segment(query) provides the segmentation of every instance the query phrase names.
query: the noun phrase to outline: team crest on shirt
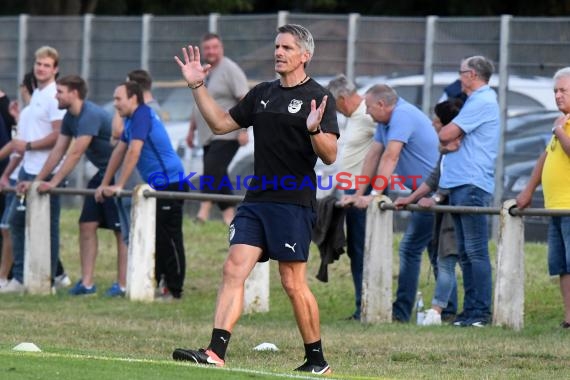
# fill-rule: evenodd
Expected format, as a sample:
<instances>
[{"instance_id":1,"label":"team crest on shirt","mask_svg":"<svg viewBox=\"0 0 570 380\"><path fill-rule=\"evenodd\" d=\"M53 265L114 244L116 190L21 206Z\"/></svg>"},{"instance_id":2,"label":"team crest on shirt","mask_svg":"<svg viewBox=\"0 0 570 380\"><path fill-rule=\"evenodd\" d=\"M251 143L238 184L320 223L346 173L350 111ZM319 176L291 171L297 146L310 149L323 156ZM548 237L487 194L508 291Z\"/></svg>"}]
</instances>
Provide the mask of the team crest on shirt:
<instances>
[{"instance_id":1,"label":"team crest on shirt","mask_svg":"<svg viewBox=\"0 0 570 380\"><path fill-rule=\"evenodd\" d=\"M300 110L303 103L301 100L299 100L293 99L288 106L288 111L291 113L296 113Z\"/></svg>"},{"instance_id":2,"label":"team crest on shirt","mask_svg":"<svg viewBox=\"0 0 570 380\"><path fill-rule=\"evenodd\" d=\"M232 223L229 227L229 235L228 237L230 244L235 234L235 225L233 224Z\"/></svg>"}]
</instances>

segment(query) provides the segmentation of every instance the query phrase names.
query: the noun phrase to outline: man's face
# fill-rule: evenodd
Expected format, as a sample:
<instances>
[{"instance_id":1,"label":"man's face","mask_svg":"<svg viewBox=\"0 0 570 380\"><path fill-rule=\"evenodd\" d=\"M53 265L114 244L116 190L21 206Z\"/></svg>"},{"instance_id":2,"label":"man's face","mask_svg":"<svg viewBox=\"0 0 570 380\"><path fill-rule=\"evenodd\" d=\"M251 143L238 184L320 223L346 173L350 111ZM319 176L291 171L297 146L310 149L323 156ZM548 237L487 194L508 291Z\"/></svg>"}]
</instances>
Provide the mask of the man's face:
<instances>
[{"instance_id":1,"label":"man's face","mask_svg":"<svg viewBox=\"0 0 570 380\"><path fill-rule=\"evenodd\" d=\"M474 70L467 67L466 63L464 62L463 62L460 67L459 72L459 80L460 78L462 92L466 92L467 91L471 88L473 79L474 79L475 74Z\"/></svg>"},{"instance_id":2,"label":"man's face","mask_svg":"<svg viewBox=\"0 0 570 380\"><path fill-rule=\"evenodd\" d=\"M57 91L56 98L58 102L58 108L61 109L68 109L71 105L71 104L73 97L73 91L70 91L68 87L67 86L59 85L58 83L57 87Z\"/></svg>"},{"instance_id":3,"label":"man's face","mask_svg":"<svg viewBox=\"0 0 570 380\"><path fill-rule=\"evenodd\" d=\"M309 53L301 49L297 43L294 36L288 33L279 33L276 38L275 43L275 50L274 54L275 64L275 72L279 74L284 74L295 71L300 66L305 65L303 64L309 60Z\"/></svg>"},{"instance_id":4,"label":"man's face","mask_svg":"<svg viewBox=\"0 0 570 380\"><path fill-rule=\"evenodd\" d=\"M121 117L127 117L131 116L136 109L138 104L137 105L137 100L135 95L128 99L126 88L124 85L119 85L115 90L113 98L114 100L114 106L118 112Z\"/></svg>"},{"instance_id":5,"label":"man's face","mask_svg":"<svg viewBox=\"0 0 570 380\"><path fill-rule=\"evenodd\" d=\"M366 113L370 115L375 122L384 123L388 122L389 120L388 116L384 102L378 100L371 94L366 94L365 99Z\"/></svg>"},{"instance_id":6,"label":"man's face","mask_svg":"<svg viewBox=\"0 0 570 380\"><path fill-rule=\"evenodd\" d=\"M565 114L570 113L570 77L562 77L555 81L554 93L556 104L559 110Z\"/></svg>"},{"instance_id":7,"label":"man's face","mask_svg":"<svg viewBox=\"0 0 570 380\"><path fill-rule=\"evenodd\" d=\"M201 50L204 60L208 63L214 66L222 59L224 54L222 42L218 38L213 38L206 41L202 42Z\"/></svg>"},{"instance_id":8,"label":"man's face","mask_svg":"<svg viewBox=\"0 0 570 380\"><path fill-rule=\"evenodd\" d=\"M55 65L55 61L51 58L46 56L44 57L38 57L35 62L34 67L34 74L39 84L40 83L48 83L54 80L57 73L58 69Z\"/></svg>"},{"instance_id":9,"label":"man's face","mask_svg":"<svg viewBox=\"0 0 570 380\"><path fill-rule=\"evenodd\" d=\"M339 95L336 99L336 108L338 112L339 112L346 117L350 117L350 115L348 113L348 111L346 103L346 97L342 95Z\"/></svg>"}]
</instances>

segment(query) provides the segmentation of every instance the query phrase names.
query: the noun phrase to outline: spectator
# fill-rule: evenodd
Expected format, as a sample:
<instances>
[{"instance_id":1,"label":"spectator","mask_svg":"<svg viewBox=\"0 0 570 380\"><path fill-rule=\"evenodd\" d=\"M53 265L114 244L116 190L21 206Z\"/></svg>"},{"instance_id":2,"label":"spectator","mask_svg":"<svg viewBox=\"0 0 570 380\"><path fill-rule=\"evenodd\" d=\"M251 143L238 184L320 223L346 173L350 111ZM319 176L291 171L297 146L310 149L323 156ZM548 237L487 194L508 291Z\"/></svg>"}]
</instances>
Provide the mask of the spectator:
<instances>
[{"instance_id":1,"label":"spectator","mask_svg":"<svg viewBox=\"0 0 570 380\"><path fill-rule=\"evenodd\" d=\"M4 92L0 90L0 147L2 150L0 153L0 173L3 173L9 162L9 155L11 152L11 140L12 136L11 129L16 123L15 119L10 113L10 101L8 97ZM2 244L0 268L0 288L7 285L11 270L13 259L11 244L11 240L7 226L7 223L0 222L1 238ZM0 193L0 213L3 217L9 207L9 202L14 197L13 193ZM8 186L8 182L3 186L0 182L0 188Z\"/></svg>"},{"instance_id":2,"label":"spectator","mask_svg":"<svg viewBox=\"0 0 570 380\"><path fill-rule=\"evenodd\" d=\"M33 92L27 114L25 123L20 122L19 139L12 139L12 146L15 152L23 156L22 167L18 175L18 182L33 181L43 166L58 137L61 124L65 111L59 110L57 105L55 80L58 72L59 55L56 49L44 45L35 52L34 76L38 86ZM16 197L11 205L11 212L9 220L12 240L14 259L12 280L0 290L3 293L20 293L24 292L23 279L25 240L25 222L26 212L17 206L21 204ZM50 248L51 260L51 274L53 279L57 274L59 255L59 233L60 197L55 195L50 197L50 232L51 244Z\"/></svg>"},{"instance_id":3,"label":"spectator","mask_svg":"<svg viewBox=\"0 0 570 380\"><path fill-rule=\"evenodd\" d=\"M137 69L127 73L127 81L133 81L139 84L143 92L143 97L144 103L154 111L157 116L160 116L162 113L160 105L151 92L152 84L152 78L147 70ZM121 227L121 234L124 241L128 246L130 229L130 220L132 204L132 197L116 197L115 201L117 205ZM118 111L115 111L112 123L112 144L115 145L120 139L124 129L124 123L123 118L119 115ZM124 190L132 190L135 186L144 182L136 170L133 170L130 176L124 186ZM121 174L120 168L115 177L119 178ZM160 280L160 275L155 277Z\"/></svg>"},{"instance_id":4,"label":"spectator","mask_svg":"<svg viewBox=\"0 0 570 380\"><path fill-rule=\"evenodd\" d=\"M173 359L220 366L225 365L225 355L232 331L242 311L244 292L244 282L258 261L266 261L270 258L278 261L282 285L290 299L305 348L305 362L295 370L317 374L329 374L331 370L323 355L318 306L315 298L308 286L306 278L307 262L316 202L316 177L314 166L319 156L325 164L331 164L336 158L338 130L334 104L327 103L329 93L307 75L305 68L313 56L314 42L309 31L301 25L287 24L278 28L274 53L274 68L280 79L257 85L235 106L228 112L218 105L203 85L211 65L202 66L198 47L183 49L184 62L175 58L203 116L214 133L223 134L253 125L255 137L255 177L230 227L230 250L224 266L222 284L219 290L211 341L206 350L176 349L173 353ZM300 186L308 177L314 186ZM287 178L287 187L278 185L283 178Z\"/></svg>"},{"instance_id":5,"label":"spectator","mask_svg":"<svg viewBox=\"0 0 570 380\"><path fill-rule=\"evenodd\" d=\"M189 147L194 147L195 134L198 130L198 140L204 151L203 158L203 176L214 180L211 188L207 185L201 189L203 193L232 195L232 189L220 183L223 178L228 176L227 169L240 145L247 144L248 136L246 131L233 131L223 135L214 135L211 131L197 106L194 106L190 122L190 127L186 141ZM205 80L205 84L208 88L211 95L214 99L224 110L228 110L237 104L248 91L247 79L242 69L232 60L224 55L223 43L219 35L212 33L208 33L202 38L201 47L202 56L206 63L212 66ZM217 202L218 206L222 212L223 221L229 226L236 212L233 204L224 202ZM195 221L202 222L208 220L213 201L202 201Z\"/></svg>"},{"instance_id":6,"label":"spectator","mask_svg":"<svg viewBox=\"0 0 570 380\"><path fill-rule=\"evenodd\" d=\"M539 158L526 186L516 198L517 207L525 208L530 205L534 191L541 183L544 195L545 209L570 209L570 179L568 175L570 168L570 67L566 67L557 71L554 76L554 96L559 110L563 113L555 120L550 143ZM559 283L564 309L564 319L560 325L564 329L570 328L570 216L551 216L548 232L548 269L551 276L559 275Z\"/></svg>"},{"instance_id":7,"label":"spectator","mask_svg":"<svg viewBox=\"0 0 570 380\"><path fill-rule=\"evenodd\" d=\"M124 129L121 138L113 152L102 181L95 195L97 202L103 202L104 198L119 194L136 166L143 180L152 185L160 186L158 190L177 191L188 191L188 183L179 181L180 175L184 170L182 165L171 144L163 124L153 110L144 103L142 88L134 80L118 85L114 93L114 105L121 117L125 118ZM182 231L182 212L183 200L169 199L157 199L156 212L156 273L164 274L168 293L163 295L163 299L180 299L182 296L186 265ZM122 166L121 175L112 186L113 177L120 166ZM159 184L151 181L157 174L167 182Z\"/></svg>"},{"instance_id":8,"label":"spectator","mask_svg":"<svg viewBox=\"0 0 570 380\"><path fill-rule=\"evenodd\" d=\"M442 320L442 312L446 311L447 315L443 315L444 319L448 320L455 317L457 301L455 268L457 261L457 249L452 216L448 213L437 213L435 217L434 236L432 244L437 256L437 263L436 284L431 308L427 312L422 325L440 325ZM409 196L396 199L394 203L396 207L400 208L417 201L419 206L428 208L438 204L447 204L447 192L443 189L438 189L440 174L440 167L444 152L442 152L434 169L427 180ZM459 97L436 104L435 109L435 115L433 119L433 125L437 133L457 115L463 103ZM436 189L436 193L430 197L424 197Z\"/></svg>"},{"instance_id":9,"label":"spectator","mask_svg":"<svg viewBox=\"0 0 570 380\"><path fill-rule=\"evenodd\" d=\"M500 130L499 109L496 94L487 84L493 72L493 63L483 56L474 56L464 59L461 63L459 72L463 91L469 96L463 107L457 116L440 130L439 139L444 148L457 144L457 138L464 134L458 150L448 153L443 161L439 186L449 192L449 204L453 206L465 206L484 207L490 205L494 188L495 161L497 154ZM463 311L458 316L453 325L482 327L490 322L492 293L492 272L488 249L488 225L487 216L482 214L453 214L465 292Z\"/></svg>"},{"instance_id":10,"label":"spectator","mask_svg":"<svg viewBox=\"0 0 570 380\"><path fill-rule=\"evenodd\" d=\"M87 85L80 76L70 75L57 80L57 98L59 109L67 110L62 123L61 130L55 145L35 181L42 181L38 187L38 192L45 193L59 185L80 161L83 154L99 170L88 183L87 189L96 189L101 182L112 151L110 140L111 134L111 119L105 110L86 99ZM119 220L115 203L110 198L101 203L96 203L93 197L86 197L79 220L79 242L81 270L81 277L74 287L68 292L72 295L84 295L95 294L94 273L98 247L97 240L97 228L104 228L113 230L117 241L118 259L118 271L117 280L105 294L109 296L124 296L126 284L127 248L121 237ZM49 176L65 155L63 162L51 179L47 180ZM26 183L20 185L23 192L28 191Z\"/></svg>"},{"instance_id":11,"label":"spectator","mask_svg":"<svg viewBox=\"0 0 570 380\"><path fill-rule=\"evenodd\" d=\"M378 124L373 142L365 157L361 175L371 178L377 175L390 181L393 188L404 185L413 191L428 177L435 165L438 157L438 140L429 118L418 109L398 96L395 90L386 85L380 84L370 88L365 95L365 99L367 111ZM399 271L397 296L393 306L393 321L408 322L414 305L419 277L422 251L427 247L430 259L435 270L437 264L430 245L433 234L433 214L426 212L412 212L407 228L399 247L400 266ZM367 189L361 185L353 196L343 196L343 203L366 209L373 196L362 196ZM394 173L398 173L399 183L393 180ZM404 181L399 180L403 177Z\"/></svg>"},{"instance_id":12,"label":"spectator","mask_svg":"<svg viewBox=\"0 0 570 380\"><path fill-rule=\"evenodd\" d=\"M348 118L343 136L344 141L340 171L355 176L360 174L362 170L362 163L366 154L372 143L376 127L374 121L366 112L365 100L357 93L355 85L342 74L330 81L327 87L335 99L337 111ZM366 211L358 208L348 208L345 215L347 243L347 253L350 259L351 269L355 291L355 311L348 319L360 320L361 308L361 299L363 275L363 268L366 216ZM350 189L344 190L345 194L350 195L356 192L354 180ZM364 194L368 195L371 189L370 185Z\"/></svg>"}]
</instances>

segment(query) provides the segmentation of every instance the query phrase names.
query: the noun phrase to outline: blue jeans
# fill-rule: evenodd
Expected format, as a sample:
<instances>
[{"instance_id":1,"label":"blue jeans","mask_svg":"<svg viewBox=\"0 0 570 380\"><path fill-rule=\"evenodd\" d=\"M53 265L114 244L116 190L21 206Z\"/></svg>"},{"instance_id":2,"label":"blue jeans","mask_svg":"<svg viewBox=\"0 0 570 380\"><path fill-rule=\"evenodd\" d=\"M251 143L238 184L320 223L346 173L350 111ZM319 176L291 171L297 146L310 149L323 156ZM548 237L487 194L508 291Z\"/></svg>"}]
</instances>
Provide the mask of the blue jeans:
<instances>
[{"instance_id":1,"label":"blue jeans","mask_svg":"<svg viewBox=\"0 0 570 380\"><path fill-rule=\"evenodd\" d=\"M548 229L548 266L550 276L569 274L570 272L570 217L551 217Z\"/></svg>"},{"instance_id":2,"label":"blue jeans","mask_svg":"<svg viewBox=\"0 0 570 380\"><path fill-rule=\"evenodd\" d=\"M363 275L363 266L365 242L366 209L359 209L355 207L346 208L345 214L347 249L347 254L350 259L350 263L355 292L355 311L353 315L354 319L360 319L361 309L361 302ZM350 189L344 191L346 195L353 195L357 190ZM372 188L368 188L365 195L369 194Z\"/></svg>"},{"instance_id":3,"label":"blue jeans","mask_svg":"<svg viewBox=\"0 0 570 380\"><path fill-rule=\"evenodd\" d=\"M463 273L464 291L464 303L463 314L465 318L480 321L489 321L491 314L492 290L492 271L488 249L488 216L481 214L453 214L455 224L459 258ZM492 195L473 185L465 185L450 189L449 200L452 206L468 206L487 207L490 203Z\"/></svg>"},{"instance_id":4,"label":"blue jeans","mask_svg":"<svg viewBox=\"0 0 570 380\"><path fill-rule=\"evenodd\" d=\"M393 304L393 318L400 321L405 322L409 321L415 301L419 278L422 252L427 246L429 256L434 268L437 268L436 257L432 252L433 248L431 243L433 232L434 214L429 212L412 212L410 218L407 228L399 247L399 257L400 263L397 294L395 302Z\"/></svg>"},{"instance_id":5,"label":"blue jeans","mask_svg":"<svg viewBox=\"0 0 570 380\"><path fill-rule=\"evenodd\" d=\"M438 272L434 294L432 301L432 305L438 306L445 309L452 305L457 298L456 291L456 284L455 267L458 260L458 256L452 254L447 256L438 257Z\"/></svg>"},{"instance_id":6,"label":"blue jeans","mask_svg":"<svg viewBox=\"0 0 570 380\"><path fill-rule=\"evenodd\" d=\"M13 267L13 277L20 282L23 283L25 240L26 210L21 211L17 209L20 204L20 199L16 196L11 204L10 219L10 231L12 240L14 260ZM51 277L55 277L58 265L59 257L59 230L60 208L60 196L50 195L50 231L51 245L50 249L51 263ZM23 168L19 171L18 181L33 181L36 176L26 173Z\"/></svg>"}]
</instances>

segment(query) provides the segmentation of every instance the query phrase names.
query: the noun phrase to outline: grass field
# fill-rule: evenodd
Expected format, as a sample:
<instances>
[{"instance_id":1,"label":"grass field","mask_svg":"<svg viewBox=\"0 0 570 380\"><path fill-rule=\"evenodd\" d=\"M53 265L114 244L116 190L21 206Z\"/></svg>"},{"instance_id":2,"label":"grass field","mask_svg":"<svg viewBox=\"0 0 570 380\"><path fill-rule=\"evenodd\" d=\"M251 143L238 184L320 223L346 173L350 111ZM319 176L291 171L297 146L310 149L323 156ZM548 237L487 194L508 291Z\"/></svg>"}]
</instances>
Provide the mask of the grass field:
<instances>
[{"instance_id":1,"label":"grass field","mask_svg":"<svg viewBox=\"0 0 570 380\"><path fill-rule=\"evenodd\" d=\"M219 222L210 222L202 226L192 224L186 217L185 237L188 265L185 296L181 302L146 304L102 297L104 290L112 283L115 273L115 253L111 235L106 231L100 232L100 253L96 274L99 297L73 298L64 293L53 296L23 296L3 295L0 299L0 379L239 379L264 379L296 377L292 369L302 363L303 349L288 301L280 287L276 267L272 266L271 309L268 313L243 316L233 333L225 369L205 368L171 361L170 356L175 347L199 347L208 344L216 291L227 246L227 229ZM525 328L520 332L494 327L483 328L425 327L397 324L367 325L344 320L353 310L353 294L348 258L344 256L329 268L330 283L320 283L314 278L320 261L315 248L310 262L309 279L320 305L323 341L326 355L334 371L334 378L349 379L389 378L412 379L492 379L500 378L551 379L569 379L570 332L557 328L563 316L557 280L549 278L546 271L546 246L529 243L526 247L526 281ZM77 211L62 212L62 256L68 273L76 280L78 274ZM428 267L423 266L419 284L427 304L435 284ZM19 342L33 342L42 349L42 353L18 353L11 350ZM252 348L263 342L272 342L280 348L278 352L257 352Z\"/></svg>"}]
</instances>

